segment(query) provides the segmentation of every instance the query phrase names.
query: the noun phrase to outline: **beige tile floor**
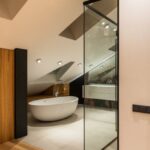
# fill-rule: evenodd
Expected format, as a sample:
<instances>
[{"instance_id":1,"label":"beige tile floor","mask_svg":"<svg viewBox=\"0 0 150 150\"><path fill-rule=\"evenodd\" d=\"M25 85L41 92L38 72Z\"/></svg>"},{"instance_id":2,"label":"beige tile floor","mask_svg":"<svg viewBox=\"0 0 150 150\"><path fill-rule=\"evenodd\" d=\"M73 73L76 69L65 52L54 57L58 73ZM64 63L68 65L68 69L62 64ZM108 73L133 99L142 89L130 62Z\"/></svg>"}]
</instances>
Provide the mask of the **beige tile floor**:
<instances>
[{"instance_id":1,"label":"beige tile floor","mask_svg":"<svg viewBox=\"0 0 150 150\"><path fill-rule=\"evenodd\" d=\"M85 146L86 150L99 150L106 146L107 144L115 138L116 138L117 135L115 123L115 111L111 110L102 109L98 108L86 108L85 111ZM116 150L115 148L114 150Z\"/></svg>"},{"instance_id":2,"label":"beige tile floor","mask_svg":"<svg viewBox=\"0 0 150 150\"><path fill-rule=\"evenodd\" d=\"M83 109L83 107L79 106L75 114L68 118L67 119L56 122L41 122L34 120L30 114L29 113L28 130L28 136L22 138L22 142L23 141L36 146L40 148L43 148L43 150L83 150L84 140L84 135L83 131L84 131ZM86 111L86 121L85 119L86 126L85 130L86 150L99 150L108 143L115 137L116 137L115 126L115 112L101 109L89 108L87 108ZM115 146L110 150L116 150Z\"/></svg>"}]
</instances>

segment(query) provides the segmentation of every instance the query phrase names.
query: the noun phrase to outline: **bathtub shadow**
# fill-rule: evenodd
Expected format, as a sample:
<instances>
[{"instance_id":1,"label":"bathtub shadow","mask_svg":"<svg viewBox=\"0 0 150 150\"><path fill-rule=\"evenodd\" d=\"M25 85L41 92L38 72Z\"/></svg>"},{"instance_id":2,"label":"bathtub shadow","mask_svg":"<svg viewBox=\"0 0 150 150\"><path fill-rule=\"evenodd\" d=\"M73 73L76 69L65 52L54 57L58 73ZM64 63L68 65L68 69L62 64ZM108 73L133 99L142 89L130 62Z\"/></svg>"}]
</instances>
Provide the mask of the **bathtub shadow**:
<instances>
[{"instance_id":1,"label":"bathtub shadow","mask_svg":"<svg viewBox=\"0 0 150 150\"><path fill-rule=\"evenodd\" d=\"M31 114L29 115L28 116L28 126L33 127L46 127L57 126L69 124L73 123L82 119L82 117L80 117L76 114L73 114L73 115L62 120L57 121L53 122L45 122L39 121L33 118Z\"/></svg>"}]
</instances>

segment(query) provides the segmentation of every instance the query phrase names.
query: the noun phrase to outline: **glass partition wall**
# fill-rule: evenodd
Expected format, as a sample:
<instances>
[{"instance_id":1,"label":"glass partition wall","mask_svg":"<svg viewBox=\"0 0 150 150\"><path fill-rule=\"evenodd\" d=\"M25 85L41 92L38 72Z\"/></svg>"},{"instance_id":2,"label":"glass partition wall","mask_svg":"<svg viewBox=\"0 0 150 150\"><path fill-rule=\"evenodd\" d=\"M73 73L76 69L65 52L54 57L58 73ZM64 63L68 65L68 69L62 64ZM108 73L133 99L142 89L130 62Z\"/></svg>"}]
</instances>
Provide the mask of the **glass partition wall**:
<instances>
[{"instance_id":1,"label":"glass partition wall","mask_svg":"<svg viewBox=\"0 0 150 150\"><path fill-rule=\"evenodd\" d=\"M118 85L117 87L118 81L118 63L117 59L118 54L117 43L117 0L102 0L97 2L89 3L85 3L84 24L84 43L85 52L84 50L85 56L85 82L84 87L85 109L85 150L117 150L117 139L118 141L117 133L118 129L117 124L118 126L117 111L118 101L117 97Z\"/></svg>"}]
</instances>

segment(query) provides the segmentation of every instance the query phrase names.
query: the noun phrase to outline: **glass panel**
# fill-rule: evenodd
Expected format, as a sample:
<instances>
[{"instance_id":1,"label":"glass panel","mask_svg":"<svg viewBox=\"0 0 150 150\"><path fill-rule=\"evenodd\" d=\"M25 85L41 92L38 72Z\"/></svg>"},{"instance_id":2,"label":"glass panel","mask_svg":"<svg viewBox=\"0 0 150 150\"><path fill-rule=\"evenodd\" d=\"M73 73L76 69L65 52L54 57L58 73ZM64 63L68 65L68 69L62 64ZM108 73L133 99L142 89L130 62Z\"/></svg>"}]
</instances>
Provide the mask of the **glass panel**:
<instances>
[{"instance_id":1,"label":"glass panel","mask_svg":"<svg viewBox=\"0 0 150 150\"><path fill-rule=\"evenodd\" d=\"M117 22L117 0L101 0L94 3L91 3L90 6L95 9L99 12L100 12L115 22Z\"/></svg>"},{"instance_id":2,"label":"glass panel","mask_svg":"<svg viewBox=\"0 0 150 150\"><path fill-rule=\"evenodd\" d=\"M92 10L85 6L85 33L84 37L85 43L85 83L84 87L85 109L85 150L99 150L106 149L117 150L117 112L116 114L117 108L117 78L118 80L117 73L117 38L116 34L117 30L117 25L109 21ZM97 8L101 7L96 7L96 3L100 5L101 4L97 2L90 6ZM118 15L114 13L111 15L115 18L113 15Z\"/></svg>"}]
</instances>

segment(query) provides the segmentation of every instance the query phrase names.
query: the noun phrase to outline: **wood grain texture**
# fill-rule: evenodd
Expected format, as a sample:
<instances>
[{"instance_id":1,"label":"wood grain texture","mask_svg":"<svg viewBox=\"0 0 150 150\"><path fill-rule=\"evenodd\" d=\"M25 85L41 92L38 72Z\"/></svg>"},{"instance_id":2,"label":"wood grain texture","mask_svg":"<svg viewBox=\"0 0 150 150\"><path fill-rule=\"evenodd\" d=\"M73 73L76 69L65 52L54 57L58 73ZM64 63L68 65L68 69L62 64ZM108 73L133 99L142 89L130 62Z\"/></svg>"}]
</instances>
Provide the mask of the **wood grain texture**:
<instances>
[{"instance_id":1,"label":"wood grain texture","mask_svg":"<svg viewBox=\"0 0 150 150\"><path fill-rule=\"evenodd\" d=\"M57 91L58 93L57 97L58 95L58 97L65 96L69 96L70 94L70 85L68 84L57 84L53 85L39 95L29 96L28 98L28 102L41 99L50 98L56 97L55 94Z\"/></svg>"},{"instance_id":2,"label":"wood grain texture","mask_svg":"<svg viewBox=\"0 0 150 150\"><path fill-rule=\"evenodd\" d=\"M56 84L50 87L45 91L44 91L43 95L48 95L55 96L55 93L58 92L58 96L69 96L70 94L70 88L69 84Z\"/></svg>"},{"instance_id":3,"label":"wood grain texture","mask_svg":"<svg viewBox=\"0 0 150 150\"><path fill-rule=\"evenodd\" d=\"M54 84L53 91L53 95L55 95L55 92L58 92L58 96L69 96L69 84L56 84L55 86Z\"/></svg>"},{"instance_id":4,"label":"wood grain texture","mask_svg":"<svg viewBox=\"0 0 150 150\"><path fill-rule=\"evenodd\" d=\"M43 150L27 143L20 141L9 141L7 142L6 142L2 144L0 144L0 150Z\"/></svg>"},{"instance_id":5,"label":"wood grain texture","mask_svg":"<svg viewBox=\"0 0 150 150\"><path fill-rule=\"evenodd\" d=\"M0 143L10 140L14 138L14 52L13 50L1 49L0 50Z\"/></svg>"}]
</instances>

